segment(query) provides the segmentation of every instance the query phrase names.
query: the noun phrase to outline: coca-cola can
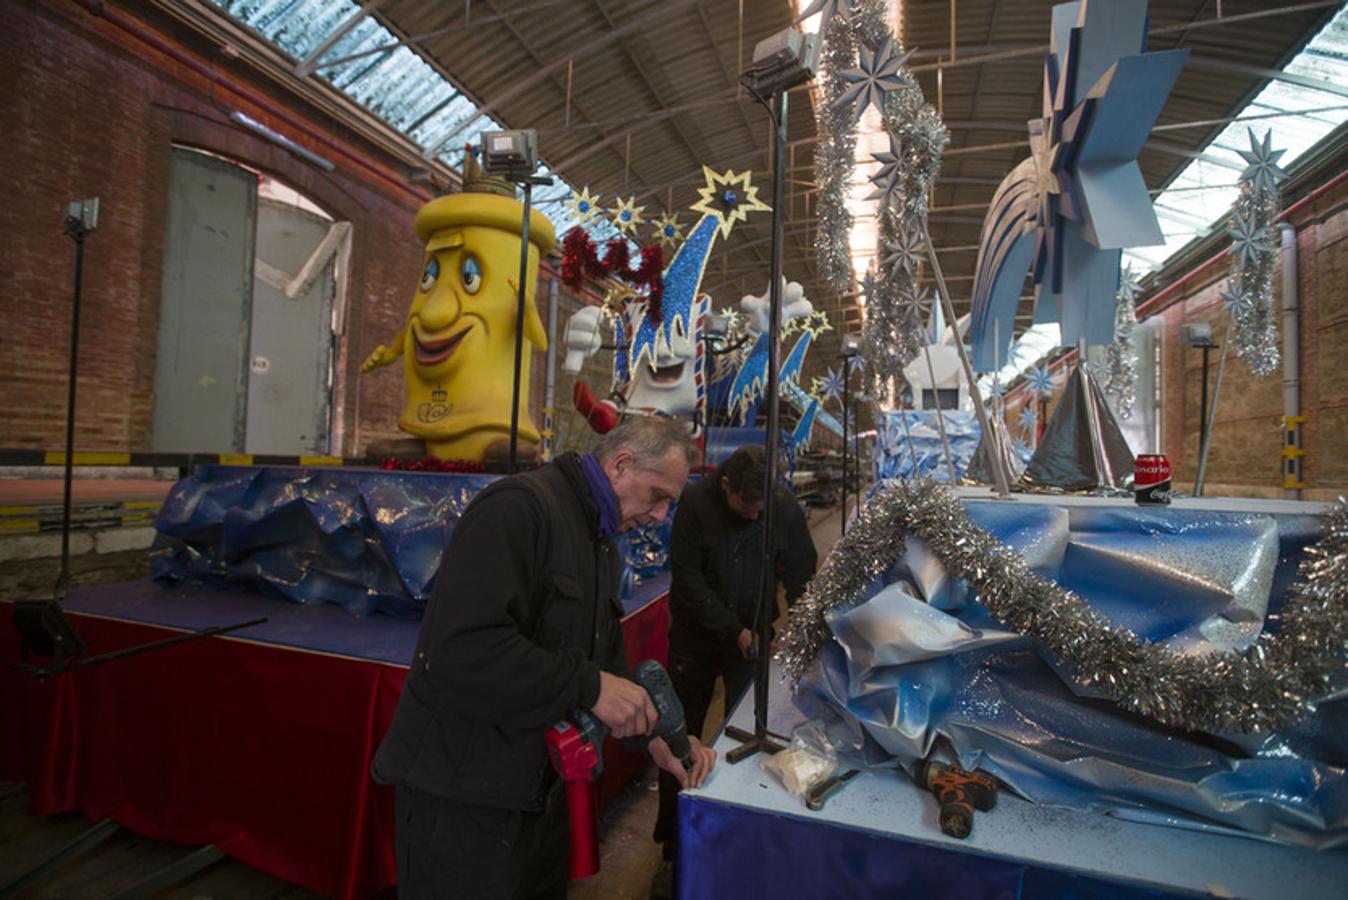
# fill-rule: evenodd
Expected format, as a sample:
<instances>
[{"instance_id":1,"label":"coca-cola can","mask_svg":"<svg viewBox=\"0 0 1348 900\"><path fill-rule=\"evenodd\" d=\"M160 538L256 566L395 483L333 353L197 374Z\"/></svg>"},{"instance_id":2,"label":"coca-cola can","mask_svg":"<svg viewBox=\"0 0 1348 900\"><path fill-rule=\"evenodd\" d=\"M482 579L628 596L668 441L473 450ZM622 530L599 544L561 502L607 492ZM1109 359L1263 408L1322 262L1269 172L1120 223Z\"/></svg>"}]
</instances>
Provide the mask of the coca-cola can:
<instances>
[{"instance_id":1,"label":"coca-cola can","mask_svg":"<svg viewBox=\"0 0 1348 900\"><path fill-rule=\"evenodd\" d=\"M1134 485L1135 499L1138 504L1169 504L1171 500L1171 468L1167 457L1163 454L1138 455L1135 460L1135 468Z\"/></svg>"}]
</instances>

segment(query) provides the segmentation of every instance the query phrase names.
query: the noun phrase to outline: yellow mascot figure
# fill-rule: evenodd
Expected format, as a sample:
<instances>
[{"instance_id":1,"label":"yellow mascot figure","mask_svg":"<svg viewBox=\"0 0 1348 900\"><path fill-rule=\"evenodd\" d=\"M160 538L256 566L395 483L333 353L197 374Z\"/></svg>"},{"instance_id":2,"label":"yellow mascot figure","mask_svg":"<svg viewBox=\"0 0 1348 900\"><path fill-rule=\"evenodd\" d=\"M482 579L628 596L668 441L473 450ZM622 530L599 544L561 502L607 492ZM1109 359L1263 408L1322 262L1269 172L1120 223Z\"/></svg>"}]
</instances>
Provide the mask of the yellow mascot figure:
<instances>
[{"instance_id":1,"label":"yellow mascot figure","mask_svg":"<svg viewBox=\"0 0 1348 900\"><path fill-rule=\"evenodd\" d=\"M464 191L434 199L423 206L415 216L415 232L425 246L425 265L403 328L388 346L379 346L362 365L364 373L403 358L407 402L398 423L401 430L424 440L428 454L439 458L477 461L504 456L510 429L519 264L523 208L509 182L482 176L470 155L465 164ZM556 243L555 231L546 217L531 209L524 328L526 343L545 351L547 338L534 301L539 261ZM526 346L522 357L519 436L522 453L541 439L528 411L531 353Z\"/></svg>"}]
</instances>

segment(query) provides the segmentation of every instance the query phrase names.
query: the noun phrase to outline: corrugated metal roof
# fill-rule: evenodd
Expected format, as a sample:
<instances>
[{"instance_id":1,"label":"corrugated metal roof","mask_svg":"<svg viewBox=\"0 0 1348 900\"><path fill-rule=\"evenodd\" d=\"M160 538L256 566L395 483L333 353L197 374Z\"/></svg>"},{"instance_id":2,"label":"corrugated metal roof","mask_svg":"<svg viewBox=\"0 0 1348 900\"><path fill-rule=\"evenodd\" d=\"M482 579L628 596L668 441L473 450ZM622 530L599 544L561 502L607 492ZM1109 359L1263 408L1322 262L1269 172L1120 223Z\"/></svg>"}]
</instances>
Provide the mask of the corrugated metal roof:
<instances>
[{"instance_id":1,"label":"corrugated metal roof","mask_svg":"<svg viewBox=\"0 0 1348 900\"><path fill-rule=\"evenodd\" d=\"M457 166L464 141L474 140L489 119L466 124L487 103L491 118L505 126L537 128L543 158L573 185L588 185L608 200L631 193L649 206L648 219L665 207L688 209L702 180L701 165L749 170L767 195L770 124L764 112L736 89L737 78L757 42L789 25L795 14L790 0L746 0L743 4L705 0L482 0L465 4L409 0L362 4L347 0L210 0L300 61L366 5L374 9L324 52L315 72L443 159ZM1222 121L1242 110L1248 116L1302 109L1321 109L1303 119L1273 118L1275 142L1293 159L1303 144L1344 120L1339 97L1269 80L1261 70L1281 68L1315 35L1317 43L1289 70L1343 84L1345 24L1330 4L1284 3L1270 16L1268 0L1225 0L1220 25L1212 0L1153 0L1149 50L1189 47L1191 56L1139 161L1146 181L1158 193L1164 231L1177 242L1209 225L1230 206L1212 186L1234 182L1236 172L1213 159L1229 162L1245 126ZM1040 115L1043 56L1053 0L906 0L902 3L903 41L918 50L911 62L928 66L942 59L939 91L934 67L918 73L928 100L940 105L953 139L935 193L930 227L958 308L966 310L975 254L985 206L1001 178L1026 155L1025 121ZM786 271L818 306L835 311L852 304L851 296L837 297L813 277L813 112L808 91L791 93ZM722 307L766 285L771 217L762 215L741 223L712 260L704 286ZM570 225L561 187L538 191L560 232ZM825 333L812 358L820 367L836 349L837 332ZM950 47L952 9L957 43Z\"/></svg>"}]
</instances>

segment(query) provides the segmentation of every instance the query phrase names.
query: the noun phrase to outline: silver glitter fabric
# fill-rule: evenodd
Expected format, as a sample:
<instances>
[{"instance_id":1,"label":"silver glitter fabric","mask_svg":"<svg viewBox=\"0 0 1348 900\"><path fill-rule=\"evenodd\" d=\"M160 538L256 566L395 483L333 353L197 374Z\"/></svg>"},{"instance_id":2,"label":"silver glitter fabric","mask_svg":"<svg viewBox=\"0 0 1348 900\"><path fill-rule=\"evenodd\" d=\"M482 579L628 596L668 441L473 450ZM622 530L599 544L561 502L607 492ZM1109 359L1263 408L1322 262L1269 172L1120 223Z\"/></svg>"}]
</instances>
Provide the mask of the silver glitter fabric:
<instances>
[{"instance_id":1,"label":"silver glitter fabric","mask_svg":"<svg viewBox=\"0 0 1348 900\"><path fill-rule=\"evenodd\" d=\"M875 581L904 552L906 534L919 536L950 577L965 580L983 606L1011 631L1036 638L1068 671L1081 688L1104 695L1129 712L1178 728L1228 734L1269 732L1292 724L1314 710L1314 701L1344 687L1348 646L1348 505L1341 500L1326 517L1321 539L1309 548L1281 613L1280 634L1263 633L1245 652L1187 656L1139 638L1131 631L1109 621L1072 592L1033 573L1022 558L970 522L960 500L950 491L928 480L886 483L866 506L794 608L780 642L779 661L795 681L807 672L832 634L826 617L833 611L850 609L864 600Z\"/></svg>"}]
</instances>

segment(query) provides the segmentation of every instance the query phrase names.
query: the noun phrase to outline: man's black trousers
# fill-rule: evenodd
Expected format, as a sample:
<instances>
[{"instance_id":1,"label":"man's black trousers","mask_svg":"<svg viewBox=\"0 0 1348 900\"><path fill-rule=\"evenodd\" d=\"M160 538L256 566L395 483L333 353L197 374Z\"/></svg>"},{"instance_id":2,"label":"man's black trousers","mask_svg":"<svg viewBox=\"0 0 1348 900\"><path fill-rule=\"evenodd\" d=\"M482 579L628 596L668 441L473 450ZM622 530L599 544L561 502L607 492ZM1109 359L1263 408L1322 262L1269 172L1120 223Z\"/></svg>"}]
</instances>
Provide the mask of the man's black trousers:
<instances>
[{"instance_id":1,"label":"man's black trousers","mask_svg":"<svg viewBox=\"0 0 1348 900\"><path fill-rule=\"evenodd\" d=\"M545 810L537 812L498 809L454 802L400 785L396 789L396 835L398 891L399 900L443 900L447 898L479 898L494 900L515 900L519 898L565 898L568 884L569 829L564 795L560 782L553 787Z\"/></svg>"}]
</instances>

